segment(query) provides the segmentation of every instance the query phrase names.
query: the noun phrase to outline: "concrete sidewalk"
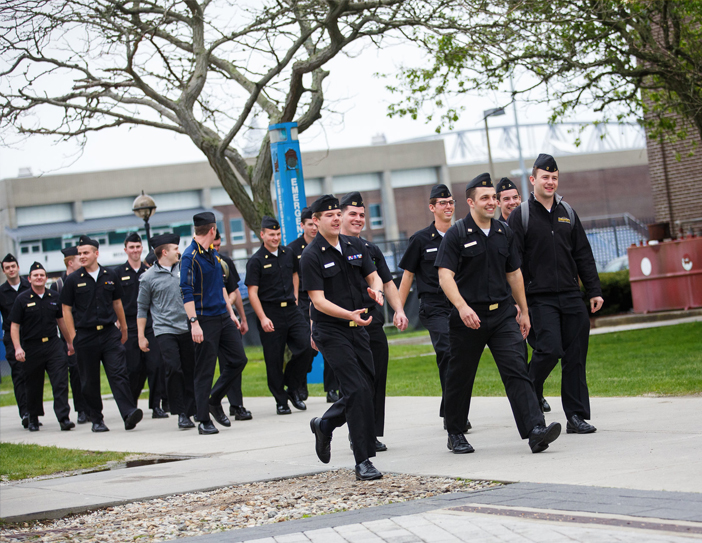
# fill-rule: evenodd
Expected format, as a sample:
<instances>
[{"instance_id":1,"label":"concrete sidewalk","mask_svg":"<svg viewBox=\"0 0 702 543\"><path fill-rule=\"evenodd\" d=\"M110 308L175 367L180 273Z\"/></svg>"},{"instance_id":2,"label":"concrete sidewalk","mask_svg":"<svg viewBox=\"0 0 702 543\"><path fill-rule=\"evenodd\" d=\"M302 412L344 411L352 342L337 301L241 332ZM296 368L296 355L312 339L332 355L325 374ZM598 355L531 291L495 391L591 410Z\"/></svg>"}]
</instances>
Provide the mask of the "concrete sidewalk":
<instances>
[{"instance_id":1,"label":"concrete sidewalk","mask_svg":"<svg viewBox=\"0 0 702 543\"><path fill-rule=\"evenodd\" d=\"M520 440L506 398L473 398L470 417L475 429L466 436L477 451L469 455L454 455L446 449L446 434L438 417L439 397L390 397L387 404L386 442L390 450L379 454L374 462L381 471L530 483L578 485L660 491L701 492L702 483L702 397L664 398L592 398L593 423L599 431L591 435L562 435L547 452L532 455L526 442ZM241 483L306 474L354 465L344 428L337 430L332 443L332 462L326 466L317 460L308 419L322 414L327 406L323 398L310 398L308 411L285 416L276 416L274 401L269 398L247 398L247 407L255 413L253 421L237 422L214 436L200 436L194 431L177 431L175 417L164 420L145 419L134 431L125 432L113 401L105 401L105 419L112 432L94 435L87 424L68 432L61 432L53 416L45 416L41 432L29 433L20 426L15 406L0 409L1 441L101 450L129 451L195 457L185 461L28 482L3 484L0 491L0 517L13 519L46 518L152 497L214 488ZM548 398L555 411L546 415L547 421L565 422L558 398Z\"/></svg>"}]
</instances>

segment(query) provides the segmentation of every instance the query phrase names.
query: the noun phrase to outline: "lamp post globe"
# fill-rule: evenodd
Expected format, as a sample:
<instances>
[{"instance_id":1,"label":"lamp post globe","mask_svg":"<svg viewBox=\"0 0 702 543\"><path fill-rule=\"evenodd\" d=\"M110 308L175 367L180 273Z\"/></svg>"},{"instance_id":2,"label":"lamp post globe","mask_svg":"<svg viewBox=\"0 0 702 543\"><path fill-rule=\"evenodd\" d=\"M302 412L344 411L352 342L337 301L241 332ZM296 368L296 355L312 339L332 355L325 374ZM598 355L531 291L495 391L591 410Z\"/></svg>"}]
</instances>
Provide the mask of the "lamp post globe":
<instances>
[{"instance_id":1,"label":"lamp post globe","mask_svg":"<svg viewBox=\"0 0 702 543\"><path fill-rule=\"evenodd\" d=\"M147 240L147 246L151 249L151 237L149 220L155 211L157 207L152 197L146 194L142 190L141 195L137 196L133 203L133 211L137 217L141 218L144 221Z\"/></svg>"}]
</instances>

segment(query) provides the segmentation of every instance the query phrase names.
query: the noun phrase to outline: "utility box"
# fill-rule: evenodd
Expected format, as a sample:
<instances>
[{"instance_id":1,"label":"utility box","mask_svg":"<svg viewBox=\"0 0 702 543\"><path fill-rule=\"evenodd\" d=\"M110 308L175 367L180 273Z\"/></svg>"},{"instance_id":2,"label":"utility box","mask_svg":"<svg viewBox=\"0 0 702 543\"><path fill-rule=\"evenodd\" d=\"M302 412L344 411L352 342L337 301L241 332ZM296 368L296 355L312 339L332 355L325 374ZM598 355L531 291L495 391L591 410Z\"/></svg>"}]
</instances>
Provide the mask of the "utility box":
<instances>
[{"instance_id":1,"label":"utility box","mask_svg":"<svg viewBox=\"0 0 702 543\"><path fill-rule=\"evenodd\" d=\"M634 312L639 313L702 307L702 237L692 237L684 239L663 242L655 244L650 243L644 246L633 246L628 248L629 269Z\"/></svg>"},{"instance_id":2,"label":"utility box","mask_svg":"<svg viewBox=\"0 0 702 543\"><path fill-rule=\"evenodd\" d=\"M281 225L282 235L282 245L287 245L302 234L300 222L301 211L306 205L306 200L300 150L298 138L297 122L273 124L269 126L270 145L278 212L278 219Z\"/></svg>"}]
</instances>

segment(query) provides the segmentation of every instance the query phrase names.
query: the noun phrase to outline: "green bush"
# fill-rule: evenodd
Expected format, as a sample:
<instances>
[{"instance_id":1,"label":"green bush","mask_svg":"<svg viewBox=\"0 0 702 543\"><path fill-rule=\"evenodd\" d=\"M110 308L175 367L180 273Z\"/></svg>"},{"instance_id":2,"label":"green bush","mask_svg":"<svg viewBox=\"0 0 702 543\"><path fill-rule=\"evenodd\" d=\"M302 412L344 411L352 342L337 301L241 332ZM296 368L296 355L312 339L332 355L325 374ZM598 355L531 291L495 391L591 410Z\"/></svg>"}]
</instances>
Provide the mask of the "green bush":
<instances>
[{"instance_id":1,"label":"green bush","mask_svg":"<svg viewBox=\"0 0 702 543\"><path fill-rule=\"evenodd\" d=\"M629 312L633 307L630 282L628 269L622 271L607 273L600 273L599 275L603 298L605 302L603 307L597 314L597 316L609 315Z\"/></svg>"}]
</instances>

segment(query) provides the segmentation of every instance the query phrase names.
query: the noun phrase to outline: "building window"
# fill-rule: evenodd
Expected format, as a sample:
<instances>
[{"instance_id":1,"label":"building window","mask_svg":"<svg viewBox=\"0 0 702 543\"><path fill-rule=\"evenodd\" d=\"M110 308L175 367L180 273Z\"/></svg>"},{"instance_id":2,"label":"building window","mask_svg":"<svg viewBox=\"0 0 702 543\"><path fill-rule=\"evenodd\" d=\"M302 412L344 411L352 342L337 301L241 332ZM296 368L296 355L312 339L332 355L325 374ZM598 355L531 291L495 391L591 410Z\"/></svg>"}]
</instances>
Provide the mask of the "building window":
<instances>
[{"instance_id":1,"label":"building window","mask_svg":"<svg viewBox=\"0 0 702 543\"><path fill-rule=\"evenodd\" d=\"M183 225L173 226L173 233L176 234L182 238L192 237L192 231L193 225L189 224L185 224Z\"/></svg>"},{"instance_id":2,"label":"building window","mask_svg":"<svg viewBox=\"0 0 702 543\"><path fill-rule=\"evenodd\" d=\"M43 252L47 252L58 251L62 248L62 238L58 237L56 238L50 238L42 240L42 248Z\"/></svg>"},{"instance_id":3,"label":"building window","mask_svg":"<svg viewBox=\"0 0 702 543\"><path fill-rule=\"evenodd\" d=\"M95 240L97 240L100 245L107 245L108 243L108 235L105 233L91 233L87 236Z\"/></svg>"},{"instance_id":4,"label":"building window","mask_svg":"<svg viewBox=\"0 0 702 543\"><path fill-rule=\"evenodd\" d=\"M227 244L226 234L224 226L224 221L220 220L216 221L217 229L218 232L221 238L221 242L223 246Z\"/></svg>"},{"instance_id":5,"label":"building window","mask_svg":"<svg viewBox=\"0 0 702 543\"><path fill-rule=\"evenodd\" d=\"M230 219L230 239L232 244L244 243L245 239L244 222L242 218L235 219Z\"/></svg>"},{"instance_id":6,"label":"building window","mask_svg":"<svg viewBox=\"0 0 702 543\"><path fill-rule=\"evenodd\" d=\"M37 253L41 252L42 245L41 240L34 240L30 241L26 241L20 244L20 254L30 254Z\"/></svg>"},{"instance_id":7,"label":"building window","mask_svg":"<svg viewBox=\"0 0 702 543\"><path fill-rule=\"evenodd\" d=\"M383 228L384 221L383 220L381 204L377 203L369 205L370 223L370 229L379 229Z\"/></svg>"},{"instance_id":8,"label":"building window","mask_svg":"<svg viewBox=\"0 0 702 543\"><path fill-rule=\"evenodd\" d=\"M126 238L127 231L120 232L108 232L108 240L110 245L123 245Z\"/></svg>"},{"instance_id":9,"label":"building window","mask_svg":"<svg viewBox=\"0 0 702 543\"><path fill-rule=\"evenodd\" d=\"M252 230L250 230L250 238L251 242L256 243L260 243L260 240L256 233Z\"/></svg>"}]
</instances>

